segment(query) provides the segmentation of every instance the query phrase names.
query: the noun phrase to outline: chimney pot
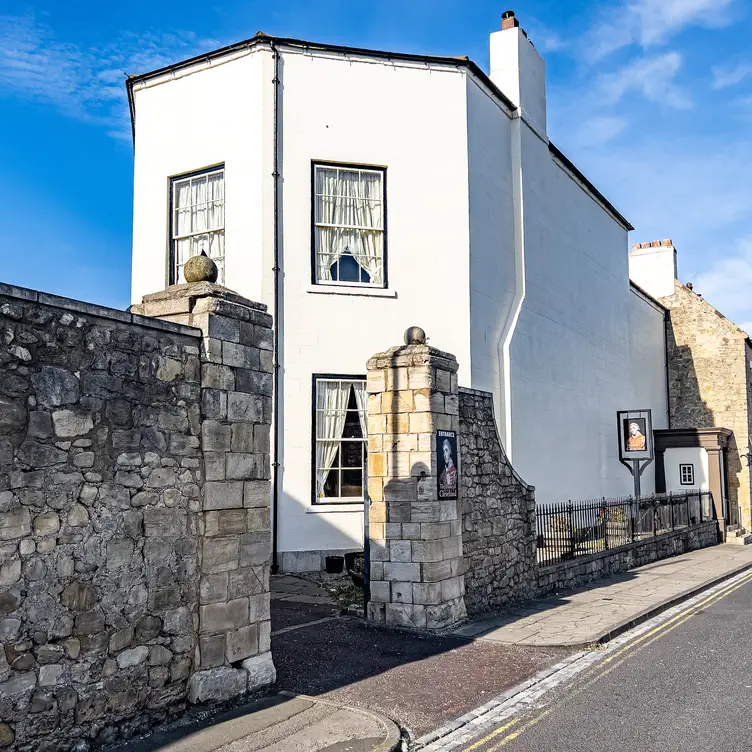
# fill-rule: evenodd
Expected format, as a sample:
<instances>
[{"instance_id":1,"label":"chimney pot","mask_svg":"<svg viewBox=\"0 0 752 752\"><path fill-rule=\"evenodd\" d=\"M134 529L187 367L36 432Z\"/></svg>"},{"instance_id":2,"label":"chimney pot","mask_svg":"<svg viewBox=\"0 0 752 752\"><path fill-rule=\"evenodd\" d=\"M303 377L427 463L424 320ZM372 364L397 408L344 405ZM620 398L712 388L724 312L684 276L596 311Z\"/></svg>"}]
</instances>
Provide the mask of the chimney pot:
<instances>
[{"instance_id":1,"label":"chimney pot","mask_svg":"<svg viewBox=\"0 0 752 752\"><path fill-rule=\"evenodd\" d=\"M508 10L502 14L502 18L501 29L504 30L512 28L519 27L519 21L515 17L514 11Z\"/></svg>"}]
</instances>

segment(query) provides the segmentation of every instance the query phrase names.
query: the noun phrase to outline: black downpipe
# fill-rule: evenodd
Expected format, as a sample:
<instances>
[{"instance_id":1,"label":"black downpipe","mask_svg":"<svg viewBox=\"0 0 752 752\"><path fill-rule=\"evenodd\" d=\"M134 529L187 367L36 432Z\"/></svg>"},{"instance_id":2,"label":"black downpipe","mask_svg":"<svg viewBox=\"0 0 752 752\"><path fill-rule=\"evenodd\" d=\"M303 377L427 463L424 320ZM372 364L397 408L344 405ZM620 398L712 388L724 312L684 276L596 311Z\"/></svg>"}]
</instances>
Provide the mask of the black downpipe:
<instances>
[{"instance_id":1,"label":"black downpipe","mask_svg":"<svg viewBox=\"0 0 752 752\"><path fill-rule=\"evenodd\" d=\"M279 463L282 432L279 423L279 413L280 399L279 395L280 375L279 337L280 325L280 280L279 251L280 240L279 225L279 202L280 184L279 161L279 140L278 136L279 120L280 54L272 40L270 44L273 54L275 68L273 82L274 87L273 140L274 155L273 160L274 196L273 206L274 216L274 263L273 267L274 285L273 315L274 319L273 403L274 459L272 467L272 562L271 571L274 575L279 571L278 556L278 502L280 461Z\"/></svg>"}]
</instances>

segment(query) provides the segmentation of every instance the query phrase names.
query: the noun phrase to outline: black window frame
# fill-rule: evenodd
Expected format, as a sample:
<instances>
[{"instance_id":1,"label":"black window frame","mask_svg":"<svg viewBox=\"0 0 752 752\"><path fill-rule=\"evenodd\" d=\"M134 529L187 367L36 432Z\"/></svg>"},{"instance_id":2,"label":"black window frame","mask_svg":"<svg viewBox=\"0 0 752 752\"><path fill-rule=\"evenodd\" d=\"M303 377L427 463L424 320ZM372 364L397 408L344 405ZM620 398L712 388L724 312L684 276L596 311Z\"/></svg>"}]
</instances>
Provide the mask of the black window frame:
<instances>
[{"instance_id":1,"label":"black window frame","mask_svg":"<svg viewBox=\"0 0 752 752\"><path fill-rule=\"evenodd\" d=\"M694 463L679 463L679 481L680 485L685 486L694 486L695 482ZM684 481L684 477L683 472L686 468L690 468L690 480L687 482Z\"/></svg>"},{"instance_id":2,"label":"black window frame","mask_svg":"<svg viewBox=\"0 0 752 752\"><path fill-rule=\"evenodd\" d=\"M310 464L311 472L310 476L311 498L312 506L337 506L349 504L360 505L365 503L367 491L366 485L367 481L367 460L368 456L367 445L367 434L364 438L365 444L363 475L363 498L347 501L341 497L335 500L325 498L320 500L316 494L316 466L317 420L317 380L367 381L367 375L362 375L323 373L312 373L311 400L311 459Z\"/></svg>"},{"instance_id":3,"label":"black window frame","mask_svg":"<svg viewBox=\"0 0 752 752\"><path fill-rule=\"evenodd\" d=\"M174 214L174 186L176 182L214 172L221 169L223 173L225 196L225 232L226 230L226 163L222 162L214 165L191 171L168 176L168 251L167 255L168 259L167 279L168 285L176 284L175 243L173 236ZM226 252L226 234L225 236L225 254Z\"/></svg>"},{"instance_id":4,"label":"black window frame","mask_svg":"<svg viewBox=\"0 0 752 752\"><path fill-rule=\"evenodd\" d=\"M387 181L387 167L382 165L316 160L311 160L310 218L311 226L311 285L319 287L329 287L333 289L340 287L349 290L363 290L365 295L369 290L387 290L389 281L388 274L388 204ZM382 173L383 219L383 284L379 286L375 285L349 285L345 284L333 285L317 281L316 234L316 210L315 203L316 167L329 167L345 169L378 171Z\"/></svg>"}]
</instances>

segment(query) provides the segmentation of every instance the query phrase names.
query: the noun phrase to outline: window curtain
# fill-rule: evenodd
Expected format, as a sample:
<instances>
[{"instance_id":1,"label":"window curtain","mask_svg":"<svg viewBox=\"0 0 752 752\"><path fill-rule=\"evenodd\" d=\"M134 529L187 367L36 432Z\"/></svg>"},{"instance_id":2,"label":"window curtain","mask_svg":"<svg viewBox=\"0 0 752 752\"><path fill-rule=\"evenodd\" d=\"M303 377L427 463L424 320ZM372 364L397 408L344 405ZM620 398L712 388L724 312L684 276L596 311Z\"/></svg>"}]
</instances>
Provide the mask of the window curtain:
<instances>
[{"instance_id":1,"label":"window curtain","mask_svg":"<svg viewBox=\"0 0 752 752\"><path fill-rule=\"evenodd\" d=\"M381 174L323 168L318 167L316 171L316 214L317 222L345 226L341 227L317 227L318 253L318 280L331 281L331 266L348 248L358 262L369 275L372 284L383 284L382 232L373 232L355 228L368 227L382 230L382 178Z\"/></svg>"},{"instance_id":2,"label":"window curtain","mask_svg":"<svg viewBox=\"0 0 752 752\"><path fill-rule=\"evenodd\" d=\"M367 439L367 395L365 385L355 382L353 387L363 439Z\"/></svg>"},{"instance_id":3,"label":"window curtain","mask_svg":"<svg viewBox=\"0 0 752 752\"><path fill-rule=\"evenodd\" d=\"M338 200L340 194L342 181L338 180L338 173L336 169L316 168L316 221L327 224L335 224L341 221L341 206ZM318 279L323 282L332 280L331 267L341 254L339 232L335 227L317 227L317 247Z\"/></svg>"},{"instance_id":4,"label":"window curtain","mask_svg":"<svg viewBox=\"0 0 752 752\"><path fill-rule=\"evenodd\" d=\"M363 200L358 202L360 213L357 223L362 226L382 229L382 175L373 173L361 173L360 187ZM362 266L369 275L372 285L383 285L383 252L382 248L383 232L377 232L361 231L359 235L360 245L359 252L364 255L359 259Z\"/></svg>"},{"instance_id":5,"label":"window curtain","mask_svg":"<svg viewBox=\"0 0 752 752\"><path fill-rule=\"evenodd\" d=\"M324 487L338 451L346 420L346 411L352 385L347 383L321 381L317 383L317 405L316 478L317 484L316 497L324 497Z\"/></svg>"}]
</instances>

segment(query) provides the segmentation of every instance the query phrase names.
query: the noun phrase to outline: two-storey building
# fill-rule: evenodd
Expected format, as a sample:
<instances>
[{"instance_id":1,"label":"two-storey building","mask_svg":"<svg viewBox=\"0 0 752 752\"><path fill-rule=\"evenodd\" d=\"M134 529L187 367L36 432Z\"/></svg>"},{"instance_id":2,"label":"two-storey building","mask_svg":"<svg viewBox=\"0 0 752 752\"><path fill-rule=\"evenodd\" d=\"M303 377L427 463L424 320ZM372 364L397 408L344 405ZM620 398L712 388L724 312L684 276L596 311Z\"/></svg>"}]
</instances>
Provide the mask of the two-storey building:
<instances>
[{"instance_id":1,"label":"two-storey building","mask_svg":"<svg viewBox=\"0 0 752 752\"><path fill-rule=\"evenodd\" d=\"M364 419L365 361L374 353L400 341L408 325L423 326L432 344L458 356L460 385L493 392L501 438L518 472L536 487L539 502L630 492L632 479L618 461L615 411L652 407L654 427L666 427L664 310L628 282L628 222L547 137L545 63L510 13L492 36L489 75L468 59L345 48L263 35L127 81L136 140L132 300L180 281L185 259L203 250L218 262L222 282L245 296L268 304L276 323L273 496L279 566L286 570L318 569L323 553L362 547L366 425ZM650 467L642 487L652 484Z\"/></svg>"}]
</instances>

